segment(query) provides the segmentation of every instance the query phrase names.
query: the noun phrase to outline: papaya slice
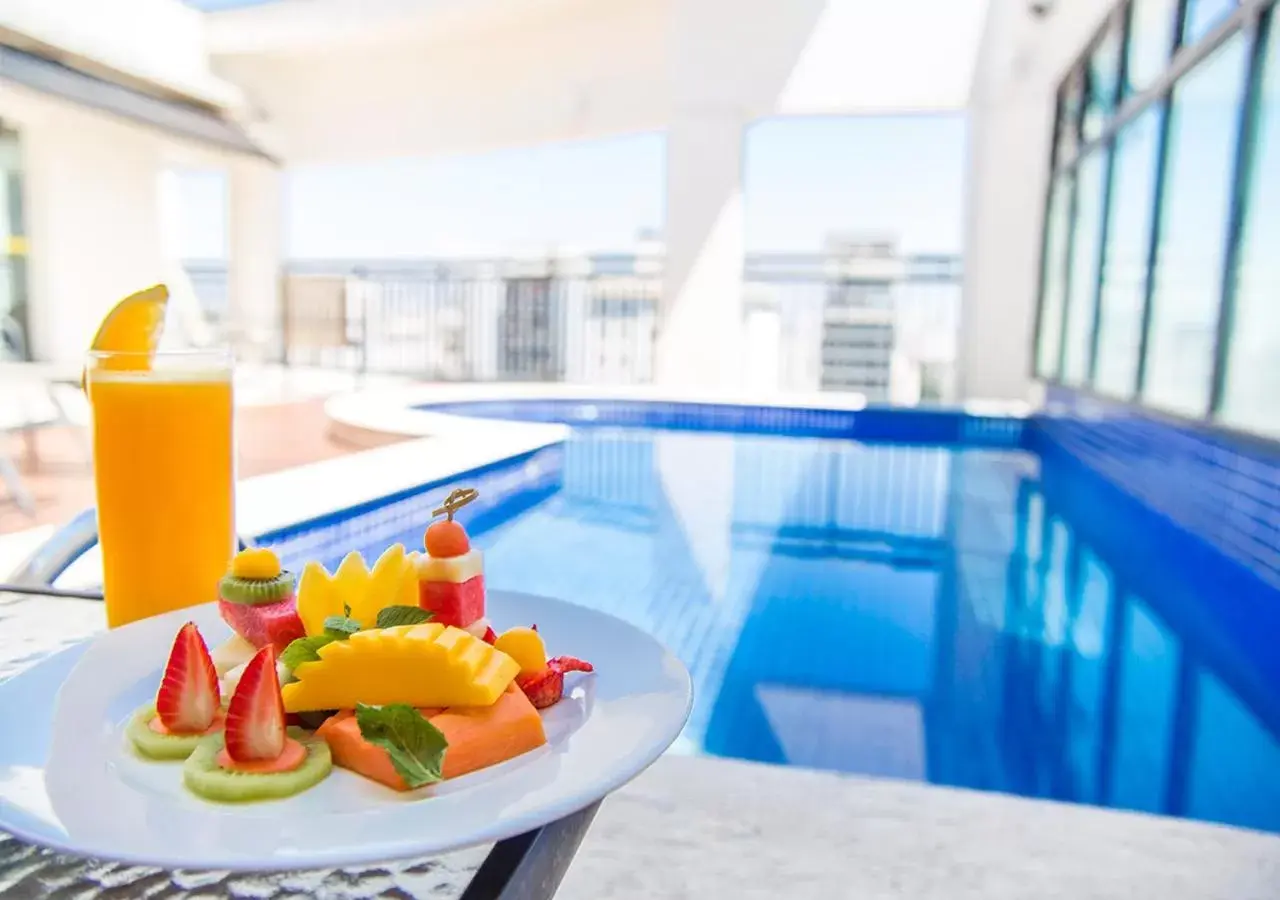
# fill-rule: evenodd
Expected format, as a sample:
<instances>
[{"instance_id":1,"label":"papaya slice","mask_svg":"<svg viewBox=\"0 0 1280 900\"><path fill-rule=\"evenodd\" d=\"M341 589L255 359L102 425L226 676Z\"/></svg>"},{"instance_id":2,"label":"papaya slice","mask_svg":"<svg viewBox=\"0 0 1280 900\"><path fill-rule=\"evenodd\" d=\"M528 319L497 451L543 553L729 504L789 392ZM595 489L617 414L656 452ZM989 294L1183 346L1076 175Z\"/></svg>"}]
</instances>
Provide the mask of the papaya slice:
<instances>
[{"instance_id":1,"label":"papaya slice","mask_svg":"<svg viewBox=\"0 0 1280 900\"><path fill-rule=\"evenodd\" d=\"M419 710L445 737L449 745L444 755L442 774L445 779L454 778L507 760L546 744L546 736L540 716L523 692L513 684L489 707L462 707L446 709L424 708ZM394 768L386 750L367 741L361 734L354 713L344 709L326 720L315 733L328 743L335 764L399 791L408 790L407 785Z\"/></svg>"}]
</instances>

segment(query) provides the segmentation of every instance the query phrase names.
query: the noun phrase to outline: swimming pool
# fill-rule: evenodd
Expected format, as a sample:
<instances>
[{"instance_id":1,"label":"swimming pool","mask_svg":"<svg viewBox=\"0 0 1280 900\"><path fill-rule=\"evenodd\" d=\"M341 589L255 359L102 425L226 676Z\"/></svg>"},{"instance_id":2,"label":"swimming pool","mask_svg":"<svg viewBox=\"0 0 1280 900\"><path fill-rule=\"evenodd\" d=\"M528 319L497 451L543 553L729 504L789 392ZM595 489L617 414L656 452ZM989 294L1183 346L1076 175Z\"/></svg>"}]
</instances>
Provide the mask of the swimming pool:
<instances>
[{"instance_id":1,"label":"swimming pool","mask_svg":"<svg viewBox=\"0 0 1280 900\"><path fill-rule=\"evenodd\" d=\"M565 444L469 476L498 501L476 512L470 524L486 554L488 584L560 597L617 615L653 633L685 661L694 677L696 708L675 750L993 790L1170 814L1280 831L1280 729L1274 685L1260 684L1213 629L1199 627L1198 606L1210 601L1171 557L1157 566L1136 559L1123 538L1149 526L1140 514L1099 499L1098 477L1056 458L1027 452L1012 431L992 440L892 443L820 437L821 429L798 427L803 437L699 430L646 428L643 420L628 427L577 427ZM443 488L374 506L266 539L291 559L319 556L330 565L350 546L375 553L392 540L419 543L426 509Z\"/></svg>"}]
</instances>

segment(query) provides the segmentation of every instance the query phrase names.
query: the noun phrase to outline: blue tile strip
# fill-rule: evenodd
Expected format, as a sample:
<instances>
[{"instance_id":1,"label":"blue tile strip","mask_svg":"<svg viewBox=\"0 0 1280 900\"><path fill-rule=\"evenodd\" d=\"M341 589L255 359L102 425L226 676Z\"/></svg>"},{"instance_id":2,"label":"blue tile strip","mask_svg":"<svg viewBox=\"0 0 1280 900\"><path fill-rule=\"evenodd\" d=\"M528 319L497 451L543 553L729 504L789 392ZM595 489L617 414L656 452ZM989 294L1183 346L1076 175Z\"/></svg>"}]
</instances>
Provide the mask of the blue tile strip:
<instances>
[{"instance_id":1,"label":"blue tile strip","mask_svg":"<svg viewBox=\"0 0 1280 900\"><path fill-rule=\"evenodd\" d=\"M1046 411L1032 419L1035 439L1058 445L1172 522L1205 540L1225 556L1254 571L1266 583L1280 591L1280 454L1209 430L1148 415L1121 404L1111 404L1055 387L1047 398Z\"/></svg>"},{"instance_id":2,"label":"blue tile strip","mask_svg":"<svg viewBox=\"0 0 1280 900\"><path fill-rule=\"evenodd\" d=\"M476 488L481 496L458 513L458 519L475 535L483 532L522 512L529 505L559 487L563 479L564 451L562 446L554 446L458 474L444 480L429 482L404 491L257 536L254 543L276 549L285 565L295 571L308 560L317 560L332 568L352 549L375 557L386 546L411 534L418 538L432 519L432 512L451 489L462 485Z\"/></svg>"},{"instance_id":3,"label":"blue tile strip","mask_svg":"<svg viewBox=\"0 0 1280 900\"><path fill-rule=\"evenodd\" d=\"M420 405L418 409L484 418L561 423L579 427L633 427L863 440L867 441L995 447L1019 447L1022 442L1024 420L1017 418L975 416L949 409L870 407L857 411L702 403L675 403L634 400L545 400L474 401Z\"/></svg>"},{"instance_id":4,"label":"blue tile strip","mask_svg":"<svg viewBox=\"0 0 1280 900\"><path fill-rule=\"evenodd\" d=\"M1276 652L1280 611L1280 454L1189 423L1176 422L1056 387L1048 395L1045 411L1029 421L1026 442L1047 467L1075 464L1097 474L1096 486L1053 498L1076 522L1093 522L1101 532L1088 537L1152 578L1171 580L1156 595L1185 595L1180 630L1194 630L1252 672L1253 696L1280 698L1280 653ZM1097 516L1099 507L1113 511L1109 516Z\"/></svg>"}]
</instances>

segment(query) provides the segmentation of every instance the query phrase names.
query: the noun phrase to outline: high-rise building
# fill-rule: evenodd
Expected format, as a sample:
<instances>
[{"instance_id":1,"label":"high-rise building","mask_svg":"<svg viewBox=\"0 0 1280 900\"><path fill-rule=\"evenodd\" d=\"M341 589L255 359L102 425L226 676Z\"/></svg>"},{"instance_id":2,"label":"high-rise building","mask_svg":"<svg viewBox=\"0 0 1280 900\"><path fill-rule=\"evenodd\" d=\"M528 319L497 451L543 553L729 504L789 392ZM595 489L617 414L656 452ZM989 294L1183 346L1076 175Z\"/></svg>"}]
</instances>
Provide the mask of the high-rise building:
<instances>
[{"instance_id":1,"label":"high-rise building","mask_svg":"<svg viewBox=\"0 0 1280 900\"><path fill-rule=\"evenodd\" d=\"M861 392L870 403L890 401L895 345L895 290L904 273L895 238L879 235L832 235L826 242L827 285L822 324L820 385L823 390Z\"/></svg>"}]
</instances>

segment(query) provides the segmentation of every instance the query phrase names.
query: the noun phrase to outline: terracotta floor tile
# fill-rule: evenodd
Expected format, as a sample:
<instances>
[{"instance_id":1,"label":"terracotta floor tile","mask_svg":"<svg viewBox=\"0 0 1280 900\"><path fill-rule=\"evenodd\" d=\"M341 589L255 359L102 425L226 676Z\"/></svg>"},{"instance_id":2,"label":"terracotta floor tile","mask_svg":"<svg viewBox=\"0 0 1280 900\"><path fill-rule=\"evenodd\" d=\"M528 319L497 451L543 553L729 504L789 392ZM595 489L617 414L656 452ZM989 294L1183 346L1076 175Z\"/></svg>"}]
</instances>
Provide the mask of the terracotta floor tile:
<instances>
[{"instance_id":1,"label":"terracotta floor tile","mask_svg":"<svg viewBox=\"0 0 1280 900\"><path fill-rule=\"evenodd\" d=\"M61 523L93 503L93 487L87 434L75 428L47 428L20 435L0 436L0 441L9 441L9 449L37 506L34 518L22 512L0 484L0 535L41 525ZM373 446L398 442L401 438L392 435L371 437L358 447L333 438L329 433L323 398L279 405L249 406L237 410L237 436L239 475L240 479L346 455Z\"/></svg>"}]
</instances>

